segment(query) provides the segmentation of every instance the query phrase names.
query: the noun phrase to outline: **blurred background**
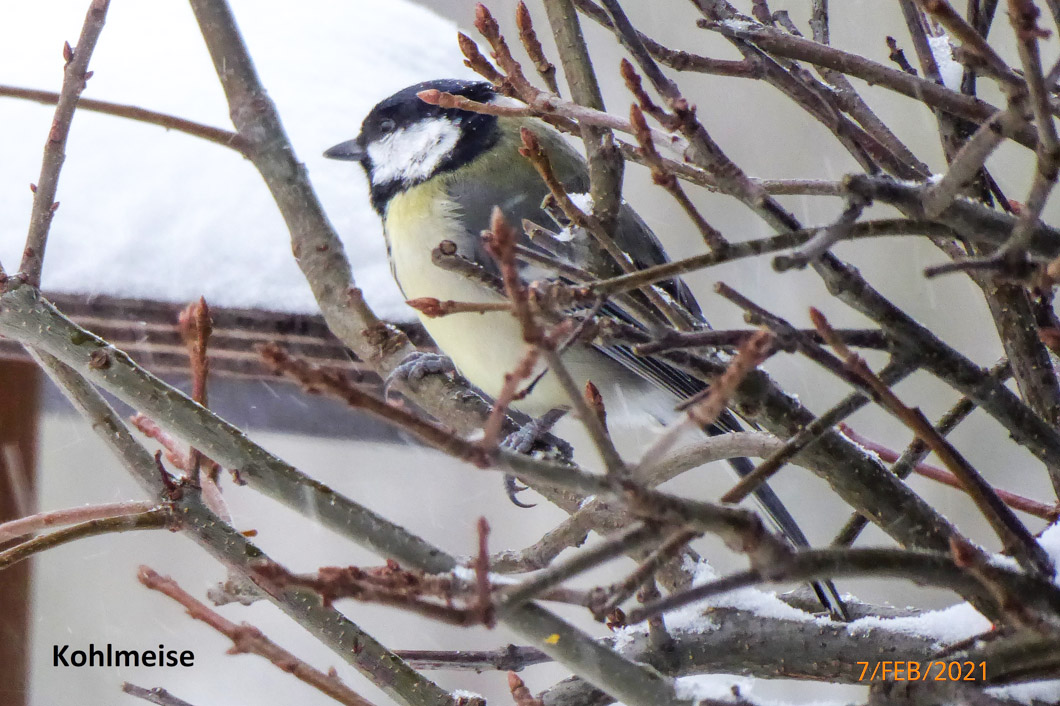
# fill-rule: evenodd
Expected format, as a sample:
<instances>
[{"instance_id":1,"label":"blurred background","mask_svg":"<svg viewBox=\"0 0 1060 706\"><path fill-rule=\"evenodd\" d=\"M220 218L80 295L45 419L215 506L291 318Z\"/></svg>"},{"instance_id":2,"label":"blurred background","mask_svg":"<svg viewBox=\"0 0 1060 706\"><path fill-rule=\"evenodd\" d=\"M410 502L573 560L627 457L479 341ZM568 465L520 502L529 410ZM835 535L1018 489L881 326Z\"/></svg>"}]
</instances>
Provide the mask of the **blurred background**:
<instances>
[{"instance_id":1,"label":"blurred background","mask_svg":"<svg viewBox=\"0 0 1060 706\"><path fill-rule=\"evenodd\" d=\"M296 314L314 314L315 306L291 256L284 226L256 171L236 153L181 133L83 111L74 119L43 283L48 292L181 303L204 295L212 305ZM121 681L164 687L194 704L325 703L324 697L255 657L225 655L228 642L134 580L137 565L148 564L201 597L225 572L181 535L150 531L80 541L34 558L26 594L0 593L0 615L15 615L28 604L28 682L0 684L0 704L135 703L120 692ZM458 29L473 36L474 2L233 0L232 6L265 84L354 264L358 283L380 315L399 320L410 318L387 272L380 230L358 167L321 158L324 148L353 136L373 103L413 82L446 76L468 76L455 42ZM213 407L264 446L309 474L457 555L473 552L477 517L490 519L493 550L529 546L566 515L544 503L525 511L508 505L499 476L476 473L343 409L274 381L233 377L214 382ZM136 105L228 128L227 106L188 6L176 0L112 0L85 97ZM676 77L713 138L753 177L836 179L858 168L824 128L763 82L686 73ZM46 382L36 394L28 367L16 367L0 388L0 402L28 417L38 396L35 486L25 485L23 508L51 509L140 498L140 492L91 431ZM926 280L921 271L944 257L928 242L906 238L837 246L882 291L974 361L989 367L1003 352L979 291L961 274ZM742 327L741 312L711 293L721 280L796 324L807 325L807 306L818 306L836 326L864 326L867 322L829 297L812 271L775 274L767 257L696 273L687 278L715 327ZM76 42L87 1L42 0L7 7L0 28L0 84L59 90L62 41ZM32 198L26 185L36 179L53 108L0 97L0 259L11 272L21 253ZM226 485L238 529L257 529L256 543L295 572L324 565L378 565L381 560L256 493ZM490 649L518 640L504 629L455 629L392 610L344 602L339 608L389 647L397 649ZM996 485L1048 502L1051 492L1041 465L1013 446L1001 427L977 412L950 437L961 451ZM894 36L913 58L897 6L872 0L832 2L832 44L887 64L886 35ZM52 644L89 644L142 649L158 644L196 652L193 669L62 669L51 666ZM691 3L625 3L637 28L668 46L719 58L740 58L722 37L696 28ZM803 469L788 467L773 482L814 543L828 541L850 514L822 482ZM390 701L269 604L220 609L229 619L249 621L318 668L331 667L376 704ZM625 194L676 258L703 251L698 234L640 166L627 166ZM932 114L911 100L855 82L876 112L933 170L945 167ZM815 412L822 412L848 391L802 359L777 356L766 368ZM610 34L582 20L609 110L625 115L630 101L616 70L623 51ZM711 223L733 241L770 235L764 224L733 200L689 189ZM962 495L914 477L911 484L971 537L996 551L996 541ZM839 587L869 601L924 607L948 606L954 597L897 583L844 582ZM988 164L1010 199L1022 200L1032 172L1029 152L1003 144ZM898 385L899 395L934 419L958 399L952 390L921 374ZM483 694L498 704L509 700L504 673L435 672L439 684ZM753 693L792 701L858 698L861 688L759 683ZM900 451L911 440L908 432L885 415L868 409L850 420L855 430ZM723 465L690 472L667 487L694 497L715 498L731 484ZM781 197L806 225L830 223L844 206L833 197ZM567 675L558 667L544 664L521 673L535 693ZM514 0L493 0L488 5L515 46ZM527 1L548 55L558 64L541 5ZM714 541L700 547L719 570L741 563ZM771 1L805 31L810 3ZM1005 56L1013 56L1008 20L999 13L992 38ZM623 448L633 457L653 437L650 429ZM607 634L576 611L557 609L596 634ZM882 533L869 529L860 544L890 543ZM992 85L981 80L982 96L998 105ZM1047 65L1057 52L1054 36L1045 43ZM566 423L559 431L578 442L577 428ZM585 586L609 572L582 577Z\"/></svg>"}]
</instances>

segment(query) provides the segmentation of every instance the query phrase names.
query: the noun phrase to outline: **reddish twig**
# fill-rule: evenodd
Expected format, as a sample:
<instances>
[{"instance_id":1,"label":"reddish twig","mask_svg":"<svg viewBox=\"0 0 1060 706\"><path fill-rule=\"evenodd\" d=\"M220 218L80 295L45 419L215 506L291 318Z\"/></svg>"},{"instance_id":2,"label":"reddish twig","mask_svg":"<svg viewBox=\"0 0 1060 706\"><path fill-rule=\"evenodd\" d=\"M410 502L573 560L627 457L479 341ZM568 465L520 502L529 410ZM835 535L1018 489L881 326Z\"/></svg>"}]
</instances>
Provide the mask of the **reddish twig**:
<instances>
[{"instance_id":1,"label":"reddish twig","mask_svg":"<svg viewBox=\"0 0 1060 706\"><path fill-rule=\"evenodd\" d=\"M500 87L504 81L504 76L481 54L475 41L465 34L458 32L458 44L465 57L465 65L488 80L496 86Z\"/></svg>"},{"instance_id":2,"label":"reddish twig","mask_svg":"<svg viewBox=\"0 0 1060 706\"><path fill-rule=\"evenodd\" d=\"M209 308L204 298L200 297L198 301L188 305L180 314L178 320L181 337L187 349L192 380L192 399L204 407L208 407L208 391L209 361L207 354L209 341L213 328L213 324ZM212 511L226 521L231 521L231 515L223 498L218 484L220 465L205 456L197 448L189 447L189 474L197 478L205 502Z\"/></svg>"},{"instance_id":3,"label":"reddish twig","mask_svg":"<svg viewBox=\"0 0 1060 706\"><path fill-rule=\"evenodd\" d=\"M661 156L655 146L649 127L639 106L633 104L630 109L630 121L645 161L651 170L653 182L671 194L692 221L709 247L714 251L723 250L727 244L723 235L708 223L685 192L676 176L667 169Z\"/></svg>"},{"instance_id":4,"label":"reddish twig","mask_svg":"<svg viewBox=\"0 0 1060 706\"><path fill-rule=\"evenodd\" d=\"M538 74L552 93L559 95L558 84L556 80L556 67L544 56L544 51L533 26L532 19L525 3L521 1L516 6L516 25L518 29L520 39Z\"/></svg>"},{"instance_id":5,"label":"reddish twig","mask_svg":"<svg viewBox=\"0 0 1060 706\"><path fill-rule=\"evenodd\" d=\"M389 404L384 400L359 388L342 372L324 369L292 356L279 346L272 344L260 346L259 351L266 365L275 372L298 381L309 394L325 393L342 400L351 407L369 412L411 433L430 445L456 458L468 461L479 467L488 467L488 458L478 445L463 440L449 428L419 417L404 409Z\"/></svg>"},{"instance_id":6,"label":"reddish twig","mask_svg":"<svg viewBox=\"0 0 1060 706\"><path fill-rule=\"evenodd\" d=\"M1012 492L995 488L995 492L1001 500L1011 507L1048 521L1053 522L1060 518L1060 505L1051 506ZM842 423L837 428L846 436L859 445L871 451L888 463L895 463L901 457L897 452L856 432L847 425ZM913 471L917 474L948 486L965 491L965 487L955 475L938 467L925 463L914 464Z\"/></svg>"},{"instance_id":7,"label":"reddish twig","mask_svg":"<svg viewBox=\"0 0 1060 706\"><path fill-rule=\"evenodd\" d=\"M679 423L671 425L642 456L634 472L635 475L642 476L652 464L666 457L667 453L687 426L694 425L702 428L711 425L726 408L733 393L746 376L775 351L775 337L768 331L762 330L756 332L745 340L725 371L706 390L683 402L680 408L685 410L686 414Z\"/></svg>"},{"instance_id":8,"label":"reddish twig","mask_svg":"<svg viewBox=\"0 0 1060 706\"><path fill-rule=\"evenodd\" d=\"M525 342L532 345L539 345L543 339L543 332L533 317L526 288L518 272L515 253L518 234L506 221L500 208L495 206L491 214L490 229L484 235L490 254L496 259L500 269L503 283L515 316L519 322ZM524 128L524 144L529 131Z\"/></svg>"},{"instance_id":9,"label":"reddish twig","mask_svg":"<svg viewBox=\"0 0 1060 706\"><path fill-rule=\"evenodd\" d=\"M544 706L544 703L541 699L534 697L521 678L513 671L509 671L507 675L509 688L514 702L517 706Z\"/></svg>"},{"instance_id":10,"label":"reddish twig","mask_svg":"<svg viewBox=\"0 0 1060 706\"><path fill-rule=\"evenodd\" d=\"M179 315L179 328L182 339L188 349L193 386L192 391L192 398L204 407L208 407L207 378L209 371L209 362L207 356L208 341L212 333L212 321L209 309L204 298L200 297L198 301L188 305Z\"/></svg>"},{"instance_id":11,"label":"reddish twig","mask_svg":"<svg viewBox=\"0 0 1060 706\"><path fill-rule=\"evenodd\" d=\"M553 170L549 159L536 136L530 129L524 127L520 129L522 141L521 154L528 159L538 172L564 214L573 225L586 230L620 270L626 273L633 273L638 269L629 256L613 240L594 216L583 211L572 201L566 189ZM673 305L664 299L655 288L648 286L642 289L645 295L656 309L672 324L680 328L686 328L686 321L675 309Z\"/></svg>"},{"instance_id":12,"label":"reddish twig","mask_svg":"<svg viewBox=\"0 0 1060 706\"><path fill-rule=\"evenodd\" d=\"M492 49L492 56L503 73L505 82L520 95L525 95L532 92L539 92L526 78L518 61L514 59L505 39L501 33L497 22L486 7L480 3L476 5L474 26L490 45Z\"/></svg>"},{"instance_id":13,"label":"reddish twig","mask_svg":"<svg viewBox=\"0 0 1060 706\"><path fill-rule=\"evenodd\" d=\"M561 321L547 336L533 316L526 287L521 280L516 265L516 246L517 232L506 222L500 208L495 208L492 215L490 231L484 234L491 254L497 259L508 296L521 327L524 340L546 359L548 371L565 391L575 414L582 423L599 453L609 473L624 474L625 465L598 418L587 406L580 390L569 373L560 355L562 348L560 342L573 343L582 331L573 328L569 320ZM523 128L524 146L530 132ZM512 383L507 376L504 384L507 389ZM532 372L531 368L515 372L520 374Z\"/></svg>"},{"instance_id":14,"label":"reddish twig","mask_svg":"<svg viewBox=\"0 0 1060 706\"><path fill-rule=\"evenodd\" d=\"M413 299L406 300L406 304L428 317L436 318L458 313L483 313L513 310L509 302L466 302L450 300L441 300L431 297L421 297Z\"/></svg>"},{"instance_id":15,"label":"reddish twig","mask_svg":"<svg viewBox=\"0 0 1060 706\"><path fill-rule=\"evenodd\" d=\"M268 638L255 627L246 623L238 624L231 622L186 592L171 578L161 576L147 566L140 566L137 579L146 587L164 594L182 605L193 619L201 621L233 641L228 654L256 654L267 659L284 672L289 673L340 703L350 706L373 706L373 704L349 688L335 674L326 674L312 667Z\"/></svg>"},{"instance_id":16,"label":"reddish twig","mask_svg":"<svg viewBox=\"0 0 1060 706\"><path fill-rule=\"evenodd\" d=\"M38 536L10 547L0 552L0 571L43 551L54 548L79 539L111 533L147 529L176 529L179 519L175 518L171 505L158 505L144 512L93 519Z\"/></svg>"},{"instance_id":17,"label":"reddish twig","mask_svg":"<svg viewBox=\"0 0 1060 706\"><path fill-rule=\"evenodd\" d=\"M399 608L441 622L458 626L482 625L487 618L492 621L492 607L484 612L480 603L479 588L475 585L455 578L449 574L431 575L415 570L404 569L393 560L389 560L386 566L370 568L351 567L321 567L315 575L298 575L273 562L260 564L255 571L255 578L278 590L293 587L309 590L319 595L324 604L329 606L336 600L349 599ZM464 605L453 605L456 598L464 600Z\"/></svg>"},{"instance_id":18,"label":"reddish twig","mask_svg":"<svg viewBox=\"0 0 1060 706\"><path fill-rule=\"evenodd\" d=\"M480 517L477 523L478 545L478 551L473 565L475 576L476 600L471 608L478 613L479 623L491 628L495 625L496 615L491 596L492 588L489 575L490 569L490 558L488 540L490 528L489 523L484 517Z\"/></svg>"},{"instance_id":19,"label":"reddish twig","mask_svg":"<svg viewBox=\"0 0 1060 706\"><path fill-rule=\"evenodd\" d=\"M425 103L445 108L455 109L500 117L535 117L540 113L529 106L523 106L493 103L483 103L463 96L441 91L437 89L427 89L417 93L417 97Z\"/></svg>"},{"instance_id":20,"label":"reddish twig","mask_svg":"<svg viewBox=\"0 0 1060 706\"><path fill-rule=\"evenodd\" d=\"M587 406L597 418L601 426L607 434L607 412L603 398L597 386L591 381L587 381L584 390L584 399Z\"/></svg>"},{"instance_id":21,"label":"reddish twig","mask_svg":"<svg viewBox=\"0 0 1060 706\"><path fill-rule=\"evenodd\" d=\"M139 431L146 436L158 442L163 448L167 461L177 469L187 473L192 467L192 463L181 447L180 443L163 430L150 418L142 414L135 414L129 418L129 422Z\"/></svg>"},{"instance_id":22,"label":"reddish twig","mask_svg":"<svg viewBox=\"0 0 1060 706\"><path fill-rule=\"evenodd\" d=\"M529 346L524 356L514 369L505 373L501 389L494 401L488 418L483 426L483 437L480 441L480 446L489 456L495 453L501 441L500 435L506 418L508 408L512 402L522 398L530 386L520 389L522 382L532 378L537 379L534 375L534 371L540 358L540 348Z\"/></svg>"},{"instance_id":23,"label":"reddish twig","mask_svg":"<svg viewBox=\"0 0 1060 706\"><path fill-rule=\"evenodd\" d=\"M729 400L741 382L775 351L775 336L767 330L761 330L756 332L741 344L739 351L721 376L707 389L682 403L682 408L686 409L689 418L702 428L713 424L728 405Z\"/></svg>"},{"instance_id":24,"label":"reddish twig","mask_svg":"<svg viewBox=\"0 0 1060 706\"><path fill-rule=\"evenodd\" d=\"M124 502L85 506L39 513L0 524L0 544L24 535L35 533L46 528L83 522L146 512L155 507L157 503L140 501Z\"/></svg>"},{"instance_id":25,"label":"reddish twig","mask_svg":"<svg viewBox=\"0 0 1060 706\"><path fill-rule=\"evenodd\" d=\"M178 316L180 335L187 349L192 380L192 399L201 405L208 408L208 395L207 386L209 371L209 361L207 355L208 342L212 332L212 321L209 309L204 298L200 297L198 301L188 305ZM195 447L189 450L190 472L198 472L203 463L203 456ZM218 465L208 460L203 472L216 483Z\"/></svg>"}]
</instances>

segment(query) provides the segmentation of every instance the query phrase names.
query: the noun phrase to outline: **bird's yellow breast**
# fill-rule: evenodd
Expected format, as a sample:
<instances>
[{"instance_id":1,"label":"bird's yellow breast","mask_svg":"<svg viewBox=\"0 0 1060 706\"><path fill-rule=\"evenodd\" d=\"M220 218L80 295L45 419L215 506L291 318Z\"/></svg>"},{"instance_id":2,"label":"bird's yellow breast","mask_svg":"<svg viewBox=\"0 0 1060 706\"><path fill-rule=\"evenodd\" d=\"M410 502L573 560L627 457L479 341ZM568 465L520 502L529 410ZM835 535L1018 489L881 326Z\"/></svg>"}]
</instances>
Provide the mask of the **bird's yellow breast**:
<instances>
[{"instance_id":1,"label":"bird's yellow breast","mask_svg":"<svg viewBox=\"0 0 1060 706\"><path fill-rule=\"evenodd\" d=\"M393 274L406 299L425 297L465 302L497 302L505 300L498 294L458 274L437 267L432 261L432 252L443 239L459 244L466 243L469 235L460 219L459 207L448 199L441 180L430 180L394 196L388 206L384 223ZM527 352L517 321L507 312L484 313L459 313L433 319L418 313L421 323L444 354L450 357L457 368L473 384L494 397L499 393L505 372L512 370ZM536 408L527 413L540 413Z\"/></svg>"}]
</instances>

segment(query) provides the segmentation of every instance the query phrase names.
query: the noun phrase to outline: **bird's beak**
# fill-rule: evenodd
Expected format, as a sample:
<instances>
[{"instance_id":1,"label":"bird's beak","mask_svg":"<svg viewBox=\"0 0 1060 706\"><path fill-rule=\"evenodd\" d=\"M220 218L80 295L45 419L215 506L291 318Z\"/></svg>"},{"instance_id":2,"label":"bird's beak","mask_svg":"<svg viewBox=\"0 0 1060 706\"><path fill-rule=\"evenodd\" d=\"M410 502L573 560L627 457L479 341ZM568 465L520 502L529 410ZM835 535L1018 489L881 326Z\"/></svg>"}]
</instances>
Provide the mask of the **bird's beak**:
<instances>
[{"instance_id":1,"label":"bird's beak","mask_svg":"<svg viewBox=\"0 0 1060 706\"><path fill-rule=\"evenodd\" d=\"M345 161L361 161L365 158L366 154L364 149L356 138L335 145L324 152L323 156L327 158Z\"/></svg>"}]
</instances>

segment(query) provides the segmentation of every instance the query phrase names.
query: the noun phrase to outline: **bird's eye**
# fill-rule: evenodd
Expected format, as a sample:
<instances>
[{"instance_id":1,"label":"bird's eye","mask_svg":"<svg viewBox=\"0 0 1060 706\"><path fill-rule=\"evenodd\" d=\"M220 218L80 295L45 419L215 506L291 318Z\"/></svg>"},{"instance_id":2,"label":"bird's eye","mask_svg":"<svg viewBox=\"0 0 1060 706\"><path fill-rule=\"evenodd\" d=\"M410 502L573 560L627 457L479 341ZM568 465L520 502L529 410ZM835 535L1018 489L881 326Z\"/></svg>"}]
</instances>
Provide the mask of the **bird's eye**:
<instances>
[{"instance_id":1,"label":"bird's eye","mask_svg":"<svg viewBox=\"0 0 1060 706\"><path fill-rule=\"evenodd\" d=\"M387 133L393 131L396 126L395 120L390 119L385 119L380 122L379 127L382 132Z\"/></svg>"}]
</instances>

